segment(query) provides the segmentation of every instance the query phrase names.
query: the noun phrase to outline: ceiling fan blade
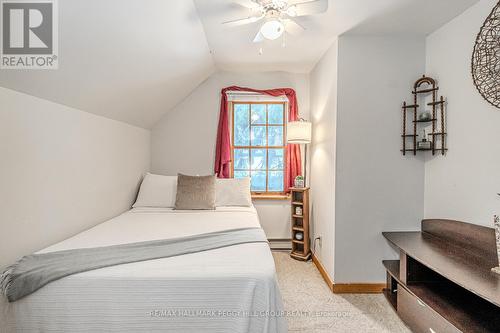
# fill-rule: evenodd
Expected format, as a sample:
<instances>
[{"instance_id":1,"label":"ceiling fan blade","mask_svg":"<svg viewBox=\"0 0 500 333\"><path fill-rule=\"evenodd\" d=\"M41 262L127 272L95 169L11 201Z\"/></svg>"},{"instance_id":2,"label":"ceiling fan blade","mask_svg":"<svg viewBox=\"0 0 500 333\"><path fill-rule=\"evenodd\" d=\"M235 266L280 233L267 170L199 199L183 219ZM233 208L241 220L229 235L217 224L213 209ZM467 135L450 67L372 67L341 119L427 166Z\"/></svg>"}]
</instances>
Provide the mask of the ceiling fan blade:
<instances>
[{"instance_id":1,"label":"ceiling fan blade","mask_svg":"<svg viewBox=\"0 0 500 333\"><path fill-rule=\"evenodd\" d=\"M307 1L299 1L292 4L289 8L289 15L293 17L310 15L322 13L327 11L328 7L328 1L322 0L311 0Z\"/></svg>"},{"instance_id":2,"label":"ceiling fan blade","mask_svg":"<svg viewBox=\"0 0 500 333\"><path fill-rule=\"evenodd\" d=\"M314 2L321 1L323 0L288 0L289 5L291 5L304 4Z\"/></svg>"},{"instance_id":3,"label":"ceiling fan blade","mask_svg":"<svg viewBox=\"0 0 500 333\"><path fill-rule=\"evenodd\" d=\"M264 37L260 31L261 30L259 30L254 39L253 42L256 43L262 42L264 39Z\"/></svg>"},{"instance_id":4,"label":"ceiling fan blade","mask_svg":"<svg viewBox=\"0 0 500 333\"><path fill-rule=\"evenodd\" d=\"M285 27L285 31L293 35L299 34L300 33L306 29L301 25L295 21L291 19L290 19L283 20L283 22Z\"/></svg>"},{"instance_id":5,"label":"ceiling fan blade","mask_svg":"<svg viewBox=\"0 0 500 333\"><path fill-rule=\"evenodd\" d=\"M249 0L233 0L233 2L239 5L249 9L256 9L260 7L260 4L256 3L255 1Z\"/></svg>"},{"instance_id":6,"label":"ceiling fan blade","mask_svg":"<svg viewBox=\"0 0 500 333\"><path fill-rule=\"evenodd\" d=\"M256 22L262 19L264 17L262 16L251 16L246 18L228 21L221 23L228 26L239 26Z\"/></svg>"}]
</instances>

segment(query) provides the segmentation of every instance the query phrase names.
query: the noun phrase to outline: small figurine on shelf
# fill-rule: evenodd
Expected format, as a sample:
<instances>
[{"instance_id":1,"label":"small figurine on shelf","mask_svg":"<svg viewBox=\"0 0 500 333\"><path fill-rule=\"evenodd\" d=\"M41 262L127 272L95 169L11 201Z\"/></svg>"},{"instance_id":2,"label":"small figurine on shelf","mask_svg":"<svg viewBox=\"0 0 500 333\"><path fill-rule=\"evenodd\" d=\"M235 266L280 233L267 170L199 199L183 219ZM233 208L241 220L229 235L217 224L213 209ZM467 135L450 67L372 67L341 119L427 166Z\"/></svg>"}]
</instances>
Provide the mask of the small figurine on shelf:
<instances>
[{"instance_id":1,"label":"small figurine on shelf","mask_svg":"<svg viewBox=\"0 0 500 333\"><path fill-rule=\"evenodd\" d=\"M303 212L302 208L299 206L298 205L295 209L295 214L298 216L302 216Z\"/></svg>"},{"instance_id":2,"label":"small figurine on shelf","mask_svg":"<svg viewBox=\"0 0 500 333\"><path fill-rule=\"evenodd\" d=\"M420 113L418 117L418 120L421 121L430 121L432 117L431 113L429 111L425 111L425 112Z\"/></svg>"},{"instance_id":3,"label":"small figurine on shelf","mask_svg":"<svg viewBox=\"0 0 500 333\"><path fill-rule=\"evenodd\" d=\"M427 140L427 136L425 128L423 131L423 138L422 140L417 142L417 148L420 149L431 149L432 147L432 141Z\"/></svg>"},{"instance_id":4,"label":"small figurine on shelf","mask_svg":"<svg viewBox=\"0 0 500 333\"><path fill-rule=\"evenodd\" d=\"M300 175L296 177L294 181L294 186L297 188L301 188L305 187L304 181L304 177Z\"/></svg>"},{"instance_id":5,"label":"small figurine on shelf","mask_svg":"<svg viewBox=\"0 0 500 333\"><path fill-rule=\"evenodd\" d=\"M303 233L299 232L298 231L295 235L296 240L300 240L299 241L303 240Z\"/></svg>"}]
</instances>

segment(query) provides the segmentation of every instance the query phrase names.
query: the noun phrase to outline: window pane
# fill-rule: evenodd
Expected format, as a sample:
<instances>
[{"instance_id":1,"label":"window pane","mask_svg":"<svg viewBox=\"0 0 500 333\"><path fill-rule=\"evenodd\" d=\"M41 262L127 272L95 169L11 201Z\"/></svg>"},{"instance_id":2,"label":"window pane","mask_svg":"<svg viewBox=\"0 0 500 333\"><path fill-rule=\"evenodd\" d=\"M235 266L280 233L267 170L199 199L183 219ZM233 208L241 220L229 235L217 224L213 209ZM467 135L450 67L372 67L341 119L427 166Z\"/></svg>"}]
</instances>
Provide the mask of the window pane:
<instances>
[{"instance_id":1,"label":"window pane","mask_svg":"<svg viewBox=\"0 0 500 333\"><path fill-rule=\"evenodd\" d=\"M252 126L251 129L251 145L254 146L266 146L267 141L266 138L266 127L264 126Z\"/></svg>"},{"instance_id":2,"label":"window pane","mask_svg":"<svg viewBox=\"0 0 500 333\"><path fill-rule=\"evenodd\" d=\"M268 180L268 191L275 191L280 192L284 191L284 172L282 171L270 171L268 175L269 179Z\"/></svg>"},{"instance_id":3,"label":"window pane","mask_svg":"<svg viewBox=\"0 0 500 333\"><path fill-rule=\"evenodd\" d=\"M235 171L234 174L234 178L246 178L250 176L250 172L248 171Z\"/></svg>"},{"instance_id":4,"label":"window pane","mask_svg":"<svg viewBox=\"0 0 500 333\"><path fill-rule=\"evenodd\" d=\"M264 170L266 169L267 151L264 149L252 149L251 152L251 169L254 170Z\"/></svg>"},{"instance_id":5,"label":"window pane","mask_svg":"<svg viewBox=\"0 0 500 333\"><path fill-rule=\"evenodd\" d=\"M250 145L249 119L250 108L249 104L235 104L234 109L234 146L246 146Z\"/></svg>"},{"instance_id":6,"label":"window pane","mask_svg":"<svg viewBox=\"0 0 500 333\"><path fill-rule=\"evenodd\" d=\"M248 169L250 168L250 164L249 160L250 158L248 149L234 149L234 169Z\"/></svg>"},{"instance_id":7,"label":"window pane","mask_svg":"<svg viewBox=\"0 0 500 333\"><path fill-rule=\"evenodd\" d=\"M254 124L266 124L266 105L264 104L252 104L251 107L251 123Z\"/></svg>"},{"instance_id":8,"label":"window pane","mask_svg":"<svg viewBox=\"0 0 500 333\"><path fill-rule=\"evenodd\" d=\"M268 107L268 116L269 118L268 123L271 124L284 124L284 105L282 104L269 104Z\"/></svg>"},{"instance_id":9,"label":"window pane","mask_svg":"<svg viewBox=\"0 0 500 333\"><path fill-rule=\"evenodd\" d=\"M268 153L269 155L268 163L269 163L268 169L270 169L274 170L279 169L283 170L284 168L284 149L269 149Z\"/></svg>"},{"instance_id":10,"label":"window pane","mask_svg":"<svg viewBox=\"0 0 500 333\"><path fill-rule=\"evenodd\" d=\"M283 146L283 126L269 126L268 129L268 145L271 146Z\"/></svg>"},{"instance_id":11,"label":"window pane","mask_svg":"<svg viewBox=\"0 0 500 333\"><path fill-rule=\"evenodd\" d=\"M251 190L254 191L266 191L266 172L264 171L252 171L251 174Z\"/></svg>"}]
</instances>

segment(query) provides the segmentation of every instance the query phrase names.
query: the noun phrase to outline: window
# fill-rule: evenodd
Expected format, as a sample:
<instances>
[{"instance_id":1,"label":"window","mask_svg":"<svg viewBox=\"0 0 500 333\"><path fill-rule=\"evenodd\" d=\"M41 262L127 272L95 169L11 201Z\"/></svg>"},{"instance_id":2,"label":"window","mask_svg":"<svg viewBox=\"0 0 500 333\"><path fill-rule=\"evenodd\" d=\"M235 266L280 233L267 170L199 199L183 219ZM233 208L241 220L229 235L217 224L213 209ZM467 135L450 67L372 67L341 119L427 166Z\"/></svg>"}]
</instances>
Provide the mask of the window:
<instances>
[{"instance_id":1,"label":"window","mask_svg":"<svg viewBox=\"0 0 500 333\"><path fill-rule=\"evenodd\" d=\"M285 151L286 147L285 136L285 127L286 119L284 102L232 102L232 117L233 123L232 130L232 173L235 178L251 177L251 188L253 193L266 194L280 194L284 192Z\"/></svg>"}]
</instances>

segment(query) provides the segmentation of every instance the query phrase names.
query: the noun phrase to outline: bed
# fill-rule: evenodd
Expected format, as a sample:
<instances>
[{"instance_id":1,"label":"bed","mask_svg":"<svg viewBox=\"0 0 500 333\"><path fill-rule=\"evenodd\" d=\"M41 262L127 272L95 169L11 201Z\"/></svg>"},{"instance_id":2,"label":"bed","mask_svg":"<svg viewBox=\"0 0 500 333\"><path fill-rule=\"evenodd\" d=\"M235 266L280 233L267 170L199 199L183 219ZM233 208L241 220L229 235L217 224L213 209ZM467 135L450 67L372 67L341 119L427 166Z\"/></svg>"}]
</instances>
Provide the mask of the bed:
<instances>
[{"instance_id":1,"label":"bed","mask_svg":"<svg viewBox=\"0 0 500 333\"><path fill-rule=\"evenodd\" d=\"M97 332L101 331L132 332L146 331L151 332L287 332L281 297L275 275L275 266L269 247L266 243L249 243L178 256L119 265L89 271L62 278L15 302L8 304L3 297L1 302L3 321L2 327L8 332L25 331ZM255 207L219 207L213 211L182 211L165 208L135 208L119 216L39 252L43 253L80 248L88 248L181 237L218 231L260 226Z\"/></svg>"}]
</instances>

